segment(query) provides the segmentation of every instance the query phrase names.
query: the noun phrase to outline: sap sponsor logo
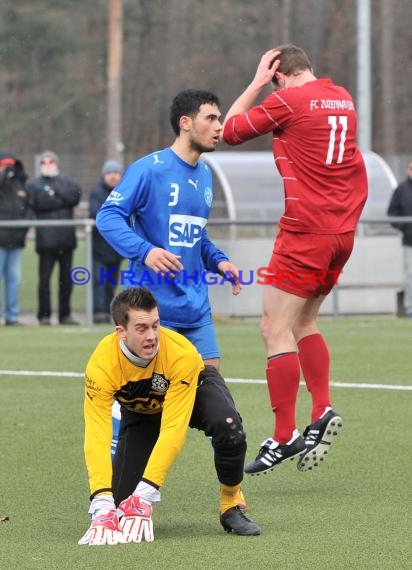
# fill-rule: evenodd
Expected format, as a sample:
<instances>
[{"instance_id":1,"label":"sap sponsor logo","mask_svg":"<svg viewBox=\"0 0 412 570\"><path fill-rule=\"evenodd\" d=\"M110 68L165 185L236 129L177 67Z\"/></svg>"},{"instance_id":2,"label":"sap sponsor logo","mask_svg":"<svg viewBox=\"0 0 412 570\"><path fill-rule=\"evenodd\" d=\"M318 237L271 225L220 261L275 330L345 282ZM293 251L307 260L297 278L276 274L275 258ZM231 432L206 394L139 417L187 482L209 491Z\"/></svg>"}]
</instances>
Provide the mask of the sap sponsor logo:
<instances>
[{"instance_id":1,"label":"sap sponsor logo","mask_svg":"<svg viewBox=\"0 0 412 570\"><path fill-rule=\"evenodd\" d=\"M108 195L107 202L118 203L124 199L124 197L118 192L114 190Z\"/></svg>"},{"instance_id":2,"label":"sap sponsor logo","mask_svg":"<svg viewBox=\"0 0 412 570\"><path fill-rule=\"evenodd\" d=\"M205 218L193 216L173 214L169 216L169 245L173 246L192 247L201 239L202 230L206 225L207 221Z\"/></svg>"}]
</instances>

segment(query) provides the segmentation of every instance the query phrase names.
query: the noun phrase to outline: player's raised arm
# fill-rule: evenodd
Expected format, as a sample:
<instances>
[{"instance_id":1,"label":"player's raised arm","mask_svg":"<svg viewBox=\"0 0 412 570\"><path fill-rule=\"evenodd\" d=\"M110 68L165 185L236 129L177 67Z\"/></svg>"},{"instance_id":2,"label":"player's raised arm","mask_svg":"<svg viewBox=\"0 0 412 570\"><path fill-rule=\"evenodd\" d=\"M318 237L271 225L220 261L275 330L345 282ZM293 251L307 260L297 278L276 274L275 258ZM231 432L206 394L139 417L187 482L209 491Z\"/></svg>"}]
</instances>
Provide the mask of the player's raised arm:
<instances>
[{"instance_id":1,"label":"player's raised arm","mask_svg":"<svg viewBox=\"0 0 412 570\"><path fill-rule=\"evenodd\" d=\"M263 54L256 70L254 78L244 91L234 102L227 112L223 124L223 130L220 137L227 142L226 139L225 126L229 119L236 115L244 113L251 108L262 91L273 79L276 72L279 66L279 61L277 57L280 53L279 51L269 50Z\"/></svg>"}]
</instances>

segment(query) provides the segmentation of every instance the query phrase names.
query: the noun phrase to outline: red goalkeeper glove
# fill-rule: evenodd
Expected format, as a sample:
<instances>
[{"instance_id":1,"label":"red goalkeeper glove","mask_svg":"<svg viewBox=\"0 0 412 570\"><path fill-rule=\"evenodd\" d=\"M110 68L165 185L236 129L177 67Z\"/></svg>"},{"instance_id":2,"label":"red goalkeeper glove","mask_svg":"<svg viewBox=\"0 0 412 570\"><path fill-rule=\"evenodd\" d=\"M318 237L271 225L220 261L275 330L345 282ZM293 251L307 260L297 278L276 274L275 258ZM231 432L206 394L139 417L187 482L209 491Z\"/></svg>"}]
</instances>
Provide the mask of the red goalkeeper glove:
<instances>
[{"instance_id":1,"label":"red goalkeeper glove","mask_svg":"<svg viewBox=\"0 0 412 570\"><path fill-rule=\"evenodd\" d=\"M126 499L120 503L117 511L120 517L119 530L123 532L122 542L129 543L131 542L140 543L143 537L146 542L152 542L154 539L153 525L151 516L152 514L152 506L149 502L136 495L132 494Z\"/></svg>"},{"instance_id":2,"label":"red goalkeeper glove","mask_svg":"<svg viewBox=\"0 0 412 570\"><path fill-rule=\"evenodd\" d=\"M119 523L112 495L100 495L94 498L90 506L89 513L92 517L92 522L89 528L83 536L78 542L79 545L115 545L121 542L124 542L119 528Z\"/></svg>"}]
</instances>

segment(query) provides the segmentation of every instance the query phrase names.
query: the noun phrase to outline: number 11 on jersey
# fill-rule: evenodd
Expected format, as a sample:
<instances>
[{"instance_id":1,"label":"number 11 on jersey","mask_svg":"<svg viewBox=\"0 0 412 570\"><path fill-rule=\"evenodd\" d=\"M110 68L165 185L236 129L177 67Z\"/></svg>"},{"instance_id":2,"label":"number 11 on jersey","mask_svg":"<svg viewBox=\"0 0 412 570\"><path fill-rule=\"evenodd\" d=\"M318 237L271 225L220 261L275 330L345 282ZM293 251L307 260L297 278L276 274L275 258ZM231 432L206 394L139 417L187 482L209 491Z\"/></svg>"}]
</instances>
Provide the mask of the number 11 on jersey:
<instances>
[{"instance_id":1,"label":"number 11 on jersey","mask_svg":"<svg viewBox=\"0 0 412 570\"><path fill-rule=\"evenodd\" d=\"M338 121L341 128L340 132L339 149L338 156L336 162L338 164L342 163L345 147L347 127L348 127L348 117L344 115L338 117L334 115L330 115L328 118L328 123L330 126L330 133L328 150L326 159L325 164L332 164L335 149L336 137L336 133L338 126Z\"/></svg>"}]
</instances>

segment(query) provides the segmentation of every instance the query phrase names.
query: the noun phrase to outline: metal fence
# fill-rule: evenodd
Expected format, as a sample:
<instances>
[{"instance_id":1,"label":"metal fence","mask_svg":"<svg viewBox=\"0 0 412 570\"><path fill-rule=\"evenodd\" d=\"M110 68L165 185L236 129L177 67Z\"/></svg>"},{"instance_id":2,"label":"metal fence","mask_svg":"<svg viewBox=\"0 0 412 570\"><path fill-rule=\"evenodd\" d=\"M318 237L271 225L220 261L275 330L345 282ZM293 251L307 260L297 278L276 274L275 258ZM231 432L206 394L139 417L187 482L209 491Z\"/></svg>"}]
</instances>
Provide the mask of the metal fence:
<instances>
[{"instance_id":1,"label":"metal fence","mask_svg":"<svg viewBox=\"0 0 412 570\"><path fill-rule=\"evenodd\" d=\"M85 287L85 319L87 324L93 324L93 298L92 230L95 225L95 219L82 218L71 220L0 220L0 228L6 228L27 227L31 228L42 227L69 226L78 228L78 237L85 240L85 263L90 273L90 278ZM263 231L270 229L272 236L276 222L251 220L233 221L225 219L210 219L207 226L213 229L218 238L223 236L229 243L241 239L247 240L251 233L261 236ZM386 217L361 220L358 229L358 235L384 235L397 233L390 226L391 222L412 223L412 216L408 217ZM337 285L332 292L333 317L338 317L340 313L339 300L339 293L345 286ZM357 287L373 288L373 285L359 283Z\"/></svg>"}]
</instances>

